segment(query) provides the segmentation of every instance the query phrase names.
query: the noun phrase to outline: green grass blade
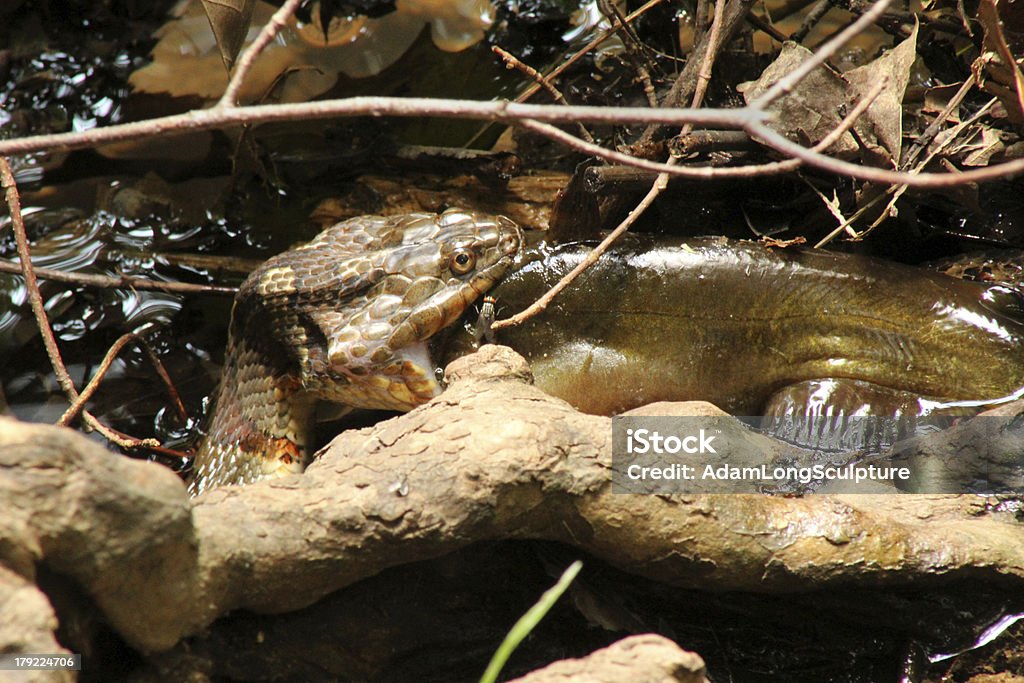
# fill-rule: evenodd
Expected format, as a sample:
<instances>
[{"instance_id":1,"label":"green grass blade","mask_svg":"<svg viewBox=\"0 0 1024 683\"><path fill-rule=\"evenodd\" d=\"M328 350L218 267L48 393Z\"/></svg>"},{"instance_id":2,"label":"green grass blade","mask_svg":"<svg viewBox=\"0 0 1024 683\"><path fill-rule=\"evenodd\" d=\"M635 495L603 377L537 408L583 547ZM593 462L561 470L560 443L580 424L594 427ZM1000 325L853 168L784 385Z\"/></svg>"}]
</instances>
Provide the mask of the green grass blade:
<instances>
[{"instance_id":1,"label":"green grass blade","mask_svg":"<svg viewBox=\"0 0 1024 683\"><path fill-rule=\"evenodd\" d=\"M492 657L479 683L496 683L499 674L511 655L518 646L544 617L573 581L582 567L582 562L577 560L566 569L553 587L544 592L540 599L516 622Z\"/></svg>"}]
</instances>

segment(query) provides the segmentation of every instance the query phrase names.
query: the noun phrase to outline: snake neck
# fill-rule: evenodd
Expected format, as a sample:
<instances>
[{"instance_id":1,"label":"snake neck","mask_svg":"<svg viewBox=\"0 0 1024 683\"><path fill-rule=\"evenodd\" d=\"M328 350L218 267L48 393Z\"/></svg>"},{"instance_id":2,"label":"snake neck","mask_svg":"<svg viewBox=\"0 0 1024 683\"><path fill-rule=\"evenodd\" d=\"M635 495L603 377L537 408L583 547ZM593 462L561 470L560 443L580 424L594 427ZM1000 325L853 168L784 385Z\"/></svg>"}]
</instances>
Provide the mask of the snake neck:
<instances>
[{"instance_id":1,"label":"snake neck","mask_svg":"<svg viewBox=\"0 0 1024 683\"><path fill-rule=\"evenodd\" d=\"M302 471L307 463L314 416L315 399L301 388L299 381L293 375L282 372L280 364L268 360L267 350L243 339L239 340L232 335L227 348L226 363L210 422L196 452L193 475L189 487L190 493L197 495L213 487L228 484L246 484L268 476Z\"/></svg>"},{"instance_id":2,"label":"snake neck","mask_svg":"<svg viewBox=\"0 0 1024 683\"><path fill-rule=\"evenodd\" d=\"M512 263L522 243L521 229L506 218L453 209L443 213L360 217L331 226L307 244L272 258L251 273L239 288L232 313L222 383L207 432L196 455L191 491L197 494L220 484L247 483L268 476L302 472L308 459L313 412L317 399L352 407L412 410L440 392L427 341L458 318L477 297L494 285Z\"/></svg>"}]
</instances>

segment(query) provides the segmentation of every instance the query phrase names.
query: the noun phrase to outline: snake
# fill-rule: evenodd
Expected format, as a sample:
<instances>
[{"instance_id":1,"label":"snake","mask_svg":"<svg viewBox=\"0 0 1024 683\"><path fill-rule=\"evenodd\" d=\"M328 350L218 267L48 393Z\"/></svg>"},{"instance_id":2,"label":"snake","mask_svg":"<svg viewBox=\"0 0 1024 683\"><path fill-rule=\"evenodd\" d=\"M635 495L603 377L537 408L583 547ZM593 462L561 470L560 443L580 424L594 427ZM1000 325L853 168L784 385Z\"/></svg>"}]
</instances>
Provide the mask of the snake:
<instances>
[{"instance_id":1,"label":"snake","mask_svg":"<svg viewBox=\"0 0 1024 683\"><path fill-rule=\"evenodd\" d=\"M524 324L493 331L487 340L508 345L528 360L538 387L587 413L612 415L655 401L706 400L735 415L772 415L797 438L813 416L912 416L976 408L1020 397L1024 383L1024 300L1017 289L997 283L966 281L931 270L858 255L799 248L778 248L740 240L626 234L541 313ZM309 460L312 407L320 400L352 407L408 411L439 394L445 363L478 347L481 335L472 323L472 303L487 293L477 323L503 309L525 308L589 256L596 244L584 241L551 246L502 217L454 208L441 214L356 218L331 227L308 244L270 259L243 282L234 304L222 382L206 437L199 447L191 489L196 494L215 486L301 471Z\"/></svg>"},{"instance_id":2,"label":"snake","mask_svg":"<svg viewBox=\"0 0 1024 683\"><path fill-rule=\"evenodd\" d=\"M439 214L417 213L394 216L360 216L329 227L308 243L271 258L250 274L240 286L233 303L222 377L206 430L196 450L189 490L194 496L224 484L241 484L302 471L310 459L311 436L316 402L325 401L351 408L408 411L441 393L440 370L430 357L427 340L460 317L479 296L491 288L511 265L523 243L522 230L509 218L451 209Z\"/></svg>"}]
</instances>

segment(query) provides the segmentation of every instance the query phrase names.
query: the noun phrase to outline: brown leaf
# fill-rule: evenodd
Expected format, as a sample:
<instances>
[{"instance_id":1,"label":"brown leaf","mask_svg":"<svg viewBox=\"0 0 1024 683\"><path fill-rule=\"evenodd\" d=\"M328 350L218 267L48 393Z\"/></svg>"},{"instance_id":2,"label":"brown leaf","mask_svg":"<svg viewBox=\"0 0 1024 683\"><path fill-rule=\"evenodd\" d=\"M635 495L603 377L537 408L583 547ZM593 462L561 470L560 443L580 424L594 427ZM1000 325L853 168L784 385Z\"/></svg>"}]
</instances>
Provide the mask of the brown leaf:
<instances>
[{"instance_id":1,"label":"brown leaf","mask_svg":"<svg viewBox=\"0 0 1024 683\"><path fill-rule=\"evenodd\" d=\"M922 112L936 114L943 112L962 87L963 82L958 82L947 85L942 85L929 88L925 91ZM946 120L953 123L960 123L959 105L951 110Z\"/></svg>"},{"instance_id":2,"label":"brown leaf","mask_svg":"<svg viewBox=\"0 0 1024 683\"><path fill-rule=\"evenodd\" d=\"M842 118L841 112L850 108L854 104L849 85L841 75L827 67L814 70L784 97L772 103L768 110L777 116L770 124L775 131L801 144L809 146L817 143L838 125ZM799 44L787 42L774 62L766 68L757 81L743 84L739 87L748 104L792 71L811 56L811 52ZM829 148L829 153L841 158L855 158L858 153L858 144L848 132Z\"/></svg>"},{"instance_id":3,"label":"brown leaf","mask_svg":"<svg viewBox=\"0 0 1024 683\"><path fill-rule=\"evenodd\" d=\"M1006 149L999 133L991 128L984 126L979 129L980 135L976 135L974 139L968 144L963 145L958 151L963 157L962 164L966 166L987 166L993 156L1001 153Z\"/></svg>"},{"instance_id":4,"label":"brown leaf","mask_svg":"<svg viewBox=\"0 0 1024 683\"><path fill-rule=\"evenodd\" d=\"M984 46L998 56L998 60L992 59L987 64L985 70L991 77L1007 88L990 89L1000 100L1007 112L1009 120L1014 123L1024 122L1024 75L1016 62L1004 36L1000 12L996 0L981 0L978 9L978 18L985 31Z\"/></svg>"},{"instance_id":5,"label":"brown leaf","mask_svg":"<svg viewBox=\"0 0 1024 683\"><path fill-rule=\"evenodd\" d=\"M905 40L870 63L849 71L844 74L859 97L865 96L878 82L880 78L885 78L885 84L881 92L868 109L865 118L869 120L879 147L872 150L895 168L899 160L902 144L902 123L903 115L902 104L909 80L911 69L916 58L917 24Z\"/></svg>"},{"instance_id":6,"label":"brown leaf","mask_svg":"<svg viewBox=\"0 0 1024 683\"><path fill-rule=\"evenodd\" d=\"M256 0L201 0L208 18L226 68L229 72L247 36Z\"/></svg>"},{"instance_id":7,"label":"brown leaf","mask_svg":"<svg viewBox=\"0 0 1024 683\"><path fill-rule=\"evenodd\" d=\"M870 63L842 74L825 67L817 69L801 82L788 94L769 108L777 116L771 125L778 132L804 145L814 145L838 126L844 115L877 84L880 78L886 78L884 87L862 118L854 124L855 135L846 134L827 151L831 154L846 159L864 156L866 162L875 165L895 167L899 158L902 140L902 102L910 77L910 70L916 57L917 26L910 36L896 47ZM748 103L796 68L812 54L807 49L794 43L785 43L777 59L762 73L757 82L742 84L741 89Z\"/></svg>"}]
</instances>

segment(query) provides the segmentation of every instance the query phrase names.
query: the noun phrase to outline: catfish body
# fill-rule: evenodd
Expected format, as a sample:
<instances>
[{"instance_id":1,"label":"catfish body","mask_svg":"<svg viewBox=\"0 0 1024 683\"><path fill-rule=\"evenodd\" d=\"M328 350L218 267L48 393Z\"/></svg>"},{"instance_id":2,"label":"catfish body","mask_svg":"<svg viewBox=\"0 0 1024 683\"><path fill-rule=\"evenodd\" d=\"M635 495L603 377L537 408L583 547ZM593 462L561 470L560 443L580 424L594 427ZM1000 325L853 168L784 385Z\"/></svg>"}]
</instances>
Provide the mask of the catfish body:
<instances>
[{"instance_id":1,"label":"catfish body","mask_svg":"<svg viewBox=\"0 0 1024 683\"><path fill-rule=\"evenodd\" d=\"M960 280L926 270L861 256L806 249L774 249L755 243L714 238L686 240L627 235L537 316L520 325L498 330L496 340L513 348L529 360L538 386L585 412L609 415L655 401L705 400L737 415L835 414L886 415L922 413L963 402L994 402L1014 394L1024 383L1024 307L1015 289ZM522 266L509 273L492 292L504 313L522 310L580 262L593 247L593 243L575 243L554 247L538 246L529 251Z\"/></svg>"}]
</instances>

